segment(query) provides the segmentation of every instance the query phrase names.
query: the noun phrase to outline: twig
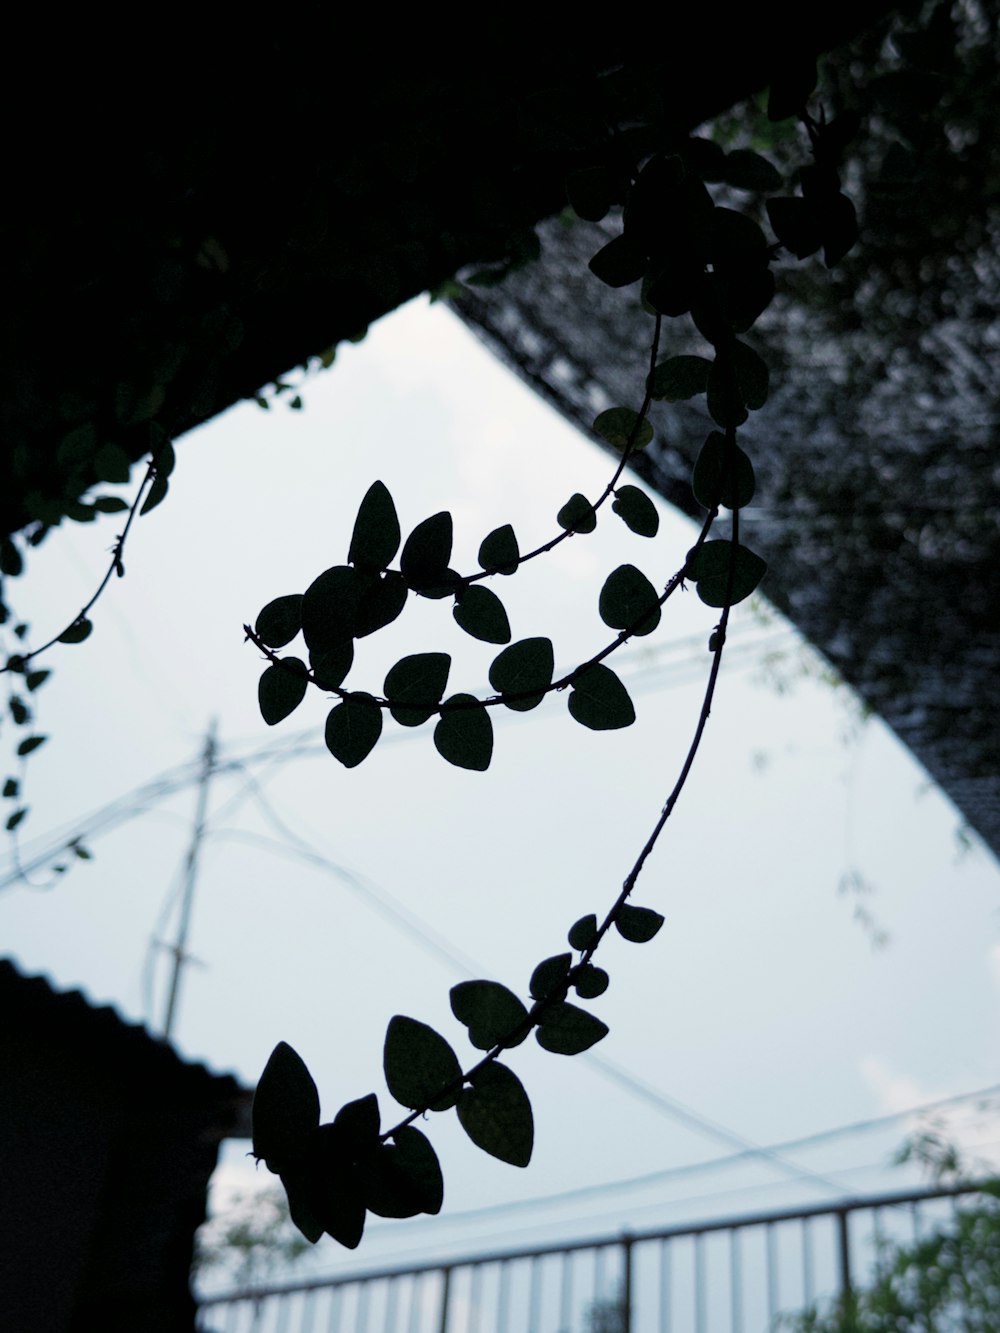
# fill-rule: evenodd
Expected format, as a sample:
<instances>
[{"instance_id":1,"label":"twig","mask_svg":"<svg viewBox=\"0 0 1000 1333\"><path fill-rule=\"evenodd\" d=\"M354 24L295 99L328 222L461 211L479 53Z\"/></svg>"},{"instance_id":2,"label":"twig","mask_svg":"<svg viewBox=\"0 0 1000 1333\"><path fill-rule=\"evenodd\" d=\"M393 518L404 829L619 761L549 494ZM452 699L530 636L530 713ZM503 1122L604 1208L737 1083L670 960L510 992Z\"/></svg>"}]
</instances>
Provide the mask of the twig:
<instances>
[{"instance_id":1,"label":"twig","mask_svg":"<svg viewBox=\"0 0 1000 1333\"><path fill-rule=\"evenodd\" d=\"M42 646L28 653L12 655L0 669L0 674L7 672L23 673L26 664L58 643L67 632L84 620L102 595L114 575L124 577L123 551L130 530L148 486L156 474L156 455L151 460L129 512L124 529L114 544L112 558L108 569L94 594L71 622Z\"/></svg>"}]
</instances>

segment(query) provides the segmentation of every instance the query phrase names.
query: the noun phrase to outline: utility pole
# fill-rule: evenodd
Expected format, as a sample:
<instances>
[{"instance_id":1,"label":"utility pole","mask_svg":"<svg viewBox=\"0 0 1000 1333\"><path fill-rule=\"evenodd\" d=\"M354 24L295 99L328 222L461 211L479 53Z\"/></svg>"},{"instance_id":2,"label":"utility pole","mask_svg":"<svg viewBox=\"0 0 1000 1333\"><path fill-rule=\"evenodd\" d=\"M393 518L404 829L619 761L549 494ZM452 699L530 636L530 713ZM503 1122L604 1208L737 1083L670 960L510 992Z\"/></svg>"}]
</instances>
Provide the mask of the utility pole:
<instances>
[{"instance_id":1,"label":"utility pole","mask_svg":"<svg viewBox=\"0 0 1000 1333\"><path fill-rule=\"evenodd\" d=\"M182 968L189 959L187 945L200 850L205 832L209 786L213 774L217 750L216 719L211 720L206 734L198 786L195 819L192 834L185 861L183 889L176 941L167 947L173 958L170 986L163 1028L163 1038L169 1041L172 1034L178 998Z\"/></svg>"}]
</instances>

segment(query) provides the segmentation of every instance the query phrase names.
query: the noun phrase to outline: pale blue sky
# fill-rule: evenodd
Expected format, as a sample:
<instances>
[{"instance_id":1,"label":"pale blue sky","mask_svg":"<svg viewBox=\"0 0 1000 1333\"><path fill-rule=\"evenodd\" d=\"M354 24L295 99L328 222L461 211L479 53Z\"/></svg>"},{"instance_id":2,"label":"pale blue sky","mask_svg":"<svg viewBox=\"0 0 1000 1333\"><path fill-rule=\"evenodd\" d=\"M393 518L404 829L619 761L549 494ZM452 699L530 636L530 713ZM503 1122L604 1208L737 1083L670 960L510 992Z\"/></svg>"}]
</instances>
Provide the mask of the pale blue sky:
<instances>
[{"instance_id":1,"label":"pale blue sky","mask_svg":"<svg viewBox=\"0 0 1000 1333\"><path fill-rule=\"evenodd\" d=\"M959 856L956 814L879 723L860 725L849 693L807 677L784 695L762 681L759 643L783 643L782 674L796 672L796 638L741 606L735 616L733 665L725 669L704 750L685 796L635 895L668 918L655 942L640 949L613 938L602 952L613 983L594 1008L612 1029L597 1051L665 1094L762 1143L997 1082L998 872L986 852ZM223 745L246 753L303 732L319 743L326 709L318 695L271 731L255 708L260 659L239 628L274 596L301 590L325 567L344 561L355 510L377 477L394 493L404 529L444 507L454 513L457 567L471 568L482 536L511 520L525 548L552 535L556 510L575 489L596 496L615 465L506 374L446 310L419 301L389 317L306 388L304 413L243 405L181 442L169 502L138 523L125 555L128 573L97 607L91 641L50 654L56 676L40 694L38 728L52 738L29 762L24 849L196 753L209 717L218 717ZM657 633L622 655L622 676L636 675L637 725L620 733L589 733L568 718L562 695L522 718L497 718L494 764L486 775L450 769L434 750L429 731L394 728L361 767L349 773L324 753L257 771L274 811L317 851L386 892L489 974L523 992L535 961L564 947L565 930L585 911L606 911L670 788L696 722L713 613L691 592L673 599ZM177 1036L184 1053L253 1081L277 1039L291 1041L314 1071L327 1113L374 1088L391 1116L379 1065L385 1022L398 1011L437 1025L462 1053L469 1051L447 1005L455 974L326 871L276 855L258 840L280 836L254 802L231 776L212 788L217 833L205 846ZM450 1115L429 1126L445 1167L446 1213L437 1224L379 1224L361 1258L511 1238L614 1229L702 1211L823 1197L813 1184L767 1186L767 1170L448 1228L448 1212L647 1172L723 1152L598 1075L584 1060L549 1056L528 1043L511 1058L536 1107L536 1158L524 1173L473 1150ZM144 1011L145 959L186 845L195 793L188 789L92 844L96 857L50 889L7 888L0 896L5 952L61 986L77 985L135 1019L161 1019L165 971L159 959L152 1016ZM658 502L664 520L655 542L635 537L608 511L598 528L498 584L517 638L548 632L563 666L589 654L610 637L596 614L601 581L620 562L635 563L662 586L692 541L692 527ZM43 637L70 618L98 580L119 524L60 531L34 554L16 604ZM423 603L364 645L347 684L379 691L386 667L405 651L453 651L452 689L482 689L492 652L459 633L444 603ZM895 1136L840 1144L803 1161L854 1188L893 1181L880 1167ZM874 887L861 901L892 939L877 952L837 883L853 870Z\"/></svg>"}]
</instances>

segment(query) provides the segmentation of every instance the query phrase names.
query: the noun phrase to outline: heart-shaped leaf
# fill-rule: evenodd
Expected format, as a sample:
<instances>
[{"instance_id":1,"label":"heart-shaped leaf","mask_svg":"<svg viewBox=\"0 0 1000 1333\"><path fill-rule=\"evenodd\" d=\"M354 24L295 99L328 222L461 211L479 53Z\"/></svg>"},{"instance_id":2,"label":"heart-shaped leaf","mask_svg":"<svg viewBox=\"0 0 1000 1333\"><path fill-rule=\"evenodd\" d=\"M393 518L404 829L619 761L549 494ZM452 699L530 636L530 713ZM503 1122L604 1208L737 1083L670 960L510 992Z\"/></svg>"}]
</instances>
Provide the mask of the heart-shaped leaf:
<instances>
[{"instance_id":1,"label":"heart-shaped leaf","mask_svg":"<svg viewBox=\"0 0 1000 1333\"><path fill-rule=\"evenodd\" d=\"M565 1002L554 1004L543 1012L540 1025L536 1030L536 1039L541 1046L550 1052L567 1055L579 1054L588 1049L606 1036L609 1030L607 1025L586 1011Z\"/></svg>"},{"instance_id":2,"label":"heart-shaped leaf","mask_svg":"<svg viewBox=\"0 0 1000 1333\"><path fill-rule=\"evenodd\" d=\"M252 1110L253 1156L259 1160L263 1158L271 1171L280 1172L302 1158L308 1150L312 1135L319 1125L320 1103L316 1086L303 1060L289 1044L280 1041L272 1051L255 1091Z\"/></svg>"},{"instance_id":3,"label":"heart-shaped leaf","mask_svg":"<svg viewBox=\"0 0 1000 1333\"><path fill-rule=\"evenodd\" d=\"M408 585L418 591L435 586L444 578L450 561L453 537L453 523L451 514L445 510L421 522L408 537L400 556L400 569Z\"/></svg>"},{"instance_id":4,"label":"heart-shaped leaf","mask_svg":"<svg viewBox=\"0 0 1000 1333\"><path fill-rule=\"evenodd\" d=\"M616 928L623 938L633 943L644 943L649 941L657 934L664 922L664 917L651 909L626 904L621 907L615 920Z\"/></svg>"},{"instance_id":5,"label":"heart-shaped leaf","mask_svg":"<svg viewBox=\"0 0 1000 1333\"><path fill-rule=\"evenodd\" d=\"M554 665L553 645L549 638L535 637L514 642L495 658L489 670L490 683L496 691L504 696L504 705L514 711L529 711L539 704L552 680Z\"/></svg>"},{"instance_id":6,"label":"heart-shaped leaf","mask_svg":"<svg viewBox=\"0 0 1000 1333\"><path fill-rule=\"evenodd\" d=\"M721 539L705 542L688 562L688 575L697 582L697 593L704 603L713 607L725 607L730 587L730 566L733 565L730 604L734 605L751 594L759 584L768 566L761 558L744 546L733 547L731 542Z\"/></svg>"},{"instance_id":7,"label":"heart-shaped leaf","mask_svg":"<svg viewBox=\"0 0 1000 1333\"><path fill-rule=\"evenodd\" d=\"M659 525L659 516L656 508L650 497L638 487L630 485L617 488L612 505L612 510L621 517L632 532L650 539L656 535Z\"/></svg>"},{"instance_id":8,"label":"heart-shaped leaf","mask_svg":"<svg viewBox=\"0 0 1000 1333\"><path fill-rule=\"evenodd\" d=\"M469 1086L462 1090L457 1107L459 1120L472 1142L491 1155L514 1166L527 1167L532 1155L534 1127L530 1102L520 1081L512 1071L495 1062L472 1074Z\"/></svg>"},{"instance_id":9,"label":"heart-shaped leaf","mask_svg":"<svg viewBox=\"0 0 1000 1333\"><path fill-rule=\"evenodd\" d=\"M661 610L657 593L650 581L636 567L627 564L619 567L609 575L602 588L599 600L599 613L603 622L611 628L619 630L630 630L633 634L644 636L656 629L661 617Z\"/></svg>"},{"instance_id":10,"label":"heart-shaped leaf","mask_svg":"<svg viewBox=\"0 0 1000 1333\"><path fill-rule=\"evenodd\" d=\"M510 990L499 983L487 980L477 980L458 983L450 992L451 1008L456 1018L468 1028L469 1040L477 1049L488 1050L502 1042L509 1047L517 1046L527 1037L527 1031L509 1041L510 1035L527 1019L528 1011L520 999Z\"/></svg>"},{"instance_id":11,"label":"heart-shaped leaf","mask_svg":"<svg viewBox=\"0 0 1000 1333\"><path fill-rule=\"evenodd\" d=\"M568 705L570 713L577 721L591 729L598 730L623 728L632 724L635 720L634 708L625 687L615 673L601 663L589 667L573 680Z\"/></svg>"},{"instance_id":12,"label":"heart-shaped leaf","mask_svg":"<svg viewBox=\"0 0 1000 1333\"><path fill-rule=\"evenodd\" d=\"M404 657L389 670L384 683L384 690L393 718L403 726L419 726L436 712L446 687L451 664L451 655L440 653L422 653Z\"/></svg>"},{"instance_id":13,"label":"heart-shaped leaf","mask_svg":"<svg viewBox=\"0 0 1000 1333\"><path fill-rule=\"evenodd\" d=\"M372 750L380 737L383 725L382 711L372 696L361 691L349 695L331 711L327 718L325 730L325 743L332 754L347 768L353 768L362 762Z\"/></svg>"},{"instance_id":14,"label":"heart-shaped leaf","mask_svg":"<svg viewBox=\"0 0 1000 1333\"><path fill-rule=\"evenodd\" d=\"M580 533L589 533L595 530L597 520L593 506L581 493L575 493L557 513L557 523L565 530Z\"/></svg>"},{"instance_id":15,"label":"heart-shaped leaf","mask_svg":"<svg viewBox=\"0 0 1000 1333\"><path fill-rule=\"evenodd\" d=\"M434 744L441 756L455 766L475 771L485 771L490 765L493 748L493 730L487 709L473 695L457 693L442 704L440 718L434 730Z\"/></svg>"},{"instance_id":16,"label":"heart-shaped leaf","mask_svg":"<svg viewBox=\"0 0 1000 1333\"><path fill-rule=\"evenodd\" d=\"M631 444L633 450L642 449L652 441L654 432L651 423L646 419L640 419L640 415L632 409L625 407L614 407L601 412L593 423L594 431L619 451L623 452Z\"/></svg>"},{"instance_id":17,"label":"heart-shaped leaf","mask_svg":"<svg viewBox=\"0 0 1000 1333\"><path fill-rule=\"evenodd\" d=\"M732 445L730 474L726 475L726 437L714 430L708 436L699 454L692 476L692 486L697 501L709 510L720 504L728 508L744 507L750 503L755 491L755 476L749 457L737 444Z\"/></svg>"},{"instance_id":18,"label":"heart-shaped leaf","mask_svg":"<svg viewBox=\"0 0 1000 1333\"><path fill-rule=\"evenodd\" d=\"M482 569L496 572L502 575L510 575L516 573L520 554L517 539L512 526L508 524L492 531L481 544L478 555L479 563Z\"/></svg>"},{"instance_id":19,"label":"heart-shaped leaf","mask_svg":"<svg viewBox=\"0 0 1000 1333\"><path fill-rule=\"evenodd\" d=\"M301 703L308 685L306 664L296 657L290 657L267 666L260 679L258 689L259 708L264 721L270 726L282 721Z\"/></svg>"},{"instance_id":20,"label":"heart-shaped leaf","mask_svg":"<svg viewBox=\"0 0 1000 1333\"><path fill-rule=\"evenodd\" d=\"M712 363L704 357L688 355L679 355L667 359L655 367L649 378L649 392L654 399L672 402L689 399L706 391Z\"/></svg>"},{"instance_id":21,"label":"heart-shaped leaf","mask_svg":"<svg viewBox=\"0 0 1000 1333\"><path fill-rule=\"evenodd\" d=\"M510 624L504 606L497 595L480 584L475 584L459 591L453 611L454 620L465 632L482 641L499 644L509 643L511 638Z\"/></svg>"},{"instance_id":22,"label":"heart-shaped leaf","mask_svg":"<svg viewBox=\"0 0 1000 1333\"><path fill-rule=\"evenodd\" d=\"M362 500L354 526L348 557L349 564L381 571L388 567L399 548L401 537L400 527L394 503L386 486L380 481L375 481Z\"/></svg>"},{"instance_id":23,"label":"heart-shaped leaf","mask_svg":"<svg viewBox=\"0 0 1000 1333\"><path fill-rule=\"evenodd\" d=\"M456 1104L462 1073L457 1057L448 1042L428 1025L406 1016L395 1016L388 1025L384 1047L383 1062L385 1078L391 1095L404 1106L414 1109L446 1110ZM442 1093L450 1085L455 1085L448 1093Z\"/></svg>"},{"instance_id":24,"label":"heart-shaped leaf","mask_svg":"<svg viewBox=\"0 0 1000 1333\"><path fill-rule=\"evenodd\" d=\"M274 599L263 608L257 618L255 629L257 635L267 646L276 649L282 648L300 632L302 625L302 594L292 594Z\"/></svg>"}]
</instances>

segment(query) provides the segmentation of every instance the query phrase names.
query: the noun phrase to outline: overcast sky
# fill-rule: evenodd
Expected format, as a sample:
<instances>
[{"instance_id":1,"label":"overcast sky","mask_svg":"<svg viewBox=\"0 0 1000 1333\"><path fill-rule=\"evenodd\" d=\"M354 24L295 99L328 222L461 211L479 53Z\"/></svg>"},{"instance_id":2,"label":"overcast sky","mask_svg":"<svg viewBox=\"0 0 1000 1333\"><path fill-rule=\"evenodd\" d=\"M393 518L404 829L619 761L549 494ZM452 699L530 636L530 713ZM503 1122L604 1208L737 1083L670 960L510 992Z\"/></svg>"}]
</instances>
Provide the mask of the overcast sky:
<instances>
[{"instance_id":1,"label":"overcast sky","mask_svg":"<svg viewBox=\"0 0 1000 1333\"><path fill-rule=\"evenodd\" d=\"M375 478L390 486L405 531L445 507L455 516L455 566L472 569L480 540L495 526L512 521L524 549L553 535L555 512L574 490L596 497L615 464L515 382L446 310L416 302L386 319L304 388L305 412L242 405L181 442L168 503L137 523L125 555L126 572L95 610L92 639L48 654L56 675L38 695L37 730L51 737L27 765L23 857L52 845L53 830L86 831L101 808L197 756L209 719L217 719L223 755L247 762L211 784L210 811L175 1038L184 1054L253 1082L278 1039L293 1043L315 1074L326 1115L373 1089L392 1116L380 1069L384 1025L397 1012L431 1023L469 1054L447 998L464 965L522 992L537 960L560 950L575 918L610 906L674 779L697 718L715 615L691 591L672 600L657 633L619 655L639 718L626 732L590 733L568 717L562 694L520 718L497 709L494 763L485 775L452 769L434 751L430 726L407 732L387 722L385 739L358 769L347 772L321 747L326 704L313 690L292 718L268 730L255 705L260 656L240 631L272 597L303 590L325 567L344 562L356 507ZM510 1059L535 1104L535 1160L522 1172L479 1154L449 1114L428 1126L445 1168L446 1208L438 1222L374 1224L361 1260L563 1236L826 1197L908 1179L886 1171L887 1153L907 1129L835 1141L795 1161L825 1178L791 1181L763 1166L450 1223L456 1212L642 1175L732 1150L678 1122L658 1094L759 1143L770 1143L998 1082L999 874L987 852L962 850L957 813L878 722L866 721L846 688L831 688L787 626L744 605L735 613L732 647L703 751L681 803L634 896L667 916L661 935L642 948L611 938L601 952L612 986L593 1006L612 1031L594 1052L643 1084L645 1094L580 1058L553 1057L528 1042ZM164 1007L168 959L149 947L176 930L176 891L196 796L190 783L103 834L86 833L95 858L55 882L45 871L0 893L5 948L22 967L158 1028ZM634 563L660 586L682 562L694 529L657 500L663 522L653 542L634 536L608 511L597 528L498 584L517 638L548 633L565 668L609 640L596 611L601 582L617 564ZM33 555L16 603L41 640L70 619L98 582L120 522L59 530ZM493 650L460 634L445 602L424 602L363 644L347 685L379 694L386 668L403 653L431 649L455 654L450 689L483 690ZM980 1154L995 1150L991 1125L955 1127ZM229 1180L249 1171L240 1144L226 1158ZM273 752L299 739L307 751L290 761ZM343 1252L324 1241L320 1262L340 1264Z\"/></svg>"}]
</instances>

